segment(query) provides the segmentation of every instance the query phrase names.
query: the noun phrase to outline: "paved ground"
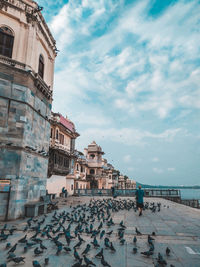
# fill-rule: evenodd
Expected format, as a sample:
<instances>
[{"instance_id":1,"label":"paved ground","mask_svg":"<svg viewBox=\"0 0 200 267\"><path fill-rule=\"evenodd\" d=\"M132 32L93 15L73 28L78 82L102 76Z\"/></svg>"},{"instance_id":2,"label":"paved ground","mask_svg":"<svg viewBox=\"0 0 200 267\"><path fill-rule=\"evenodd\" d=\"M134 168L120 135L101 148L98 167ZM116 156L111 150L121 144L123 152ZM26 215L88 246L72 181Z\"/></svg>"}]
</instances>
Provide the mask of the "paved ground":
<instances>
[{"instance_id":1,"label":"paved ground","mask_svg":"<svg viewBox=\"0 0 200 267\"><path fill-rule=\"evenodd\" d=\"M116 250L115 254L108 250L104 249L105 260L113 267L155 266L158 253L159 251L167 261L167 266L173 265L177 267L181 266L190 267L200 267L200 210L195 209L169 201L162 199L157 199L149 198L145 201L152 202L161 202L161 212L152 213L150 210L145 210L143 216L138 217L138 213L133 210L127 211L123 210L112 214L115 226L109 228L106 226L103 227L107 232L113 229L113 233L110 238ZM71 266L75 263L73 255L73 251L67 254L63 250L59 256L55 255L56 251L55 244L47 239L43 243L48 249L40 256L35 257L33 252L34 248L30 249L25 254L23 251L24 244L19 244L16 251L16 256L24 256L26 262L23 266L32 267L32 261L36 259L44 267L44 257L49 257L49 262L48 266L53 267L62 267ZM13 245L26 234L22 231L26 224L27 220L18 220L7 224L9 229L13 226L17 226L17 231L5 241L0 242L0 264L5 262L7 251L5 248L6 243L9 242ZM90 197L75 198L71 197L66 201L60 201L60 211L64 210L71 211L70 205L74 206L81 203L89 203ZM140 254L140 252L148 250L147 235L153 232L156 232L155 241L155 250L154 255L148 258ZM121 219L126 227L125 236L126 241L125 245L120 245L117 233ZM142 236L137 236L137 242L138 254L132 254L133 244L133 238L135 234L135 226L142 232ZM101 261L93 257L101 250L92 249L87 255L98 267L102 266ZM79 255L85 248L87 243L92 242L90 236L83 233L81 236L88 242L85 242L78 251ZM172 253L168 258L165 254L165 250L168 245ZM46 218L45 224L50 222L53 212ZM32 236L34 232L28 231L28 239ZM72 241L70 247L77 243L77 239ZM7 263L7 266L18 266L13 263ZM66 243L65 239L61 237L59 241ZM0 230L4 224L0 222ZM96 222L95 227L99 226L99 222ZM102 240L101 247L104 247Z\"/></svg>"}]
</instances>

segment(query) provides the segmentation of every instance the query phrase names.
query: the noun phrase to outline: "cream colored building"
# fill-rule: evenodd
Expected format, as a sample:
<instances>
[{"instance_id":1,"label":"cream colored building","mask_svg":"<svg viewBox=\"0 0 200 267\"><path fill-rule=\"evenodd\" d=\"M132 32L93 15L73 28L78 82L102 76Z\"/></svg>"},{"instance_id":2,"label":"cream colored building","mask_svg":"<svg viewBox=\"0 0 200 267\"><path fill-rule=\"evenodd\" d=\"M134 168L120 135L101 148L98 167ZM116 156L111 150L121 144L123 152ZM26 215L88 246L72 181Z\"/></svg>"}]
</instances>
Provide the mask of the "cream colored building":
<instances>
[{"instance_id":1,"label":"cream colored building","mask_svg":"<svg viewBox=\"0 0 200 267\"><path fill-rule=\"evenodd\" d=\"M48 163L48 157L50 130L50 125L49 121L51 113L54 72L54 63L57 52L56 43L41 13L41 9L34 0L0 0L0 112L0 150L0 184L3 179L9 180L11 190L9 202L8 204L6 194L0 194L0 219L14 219L25 215L25 207L28 202L37 201L46 194L46 187Z\"/></svg>"}]
</instances>

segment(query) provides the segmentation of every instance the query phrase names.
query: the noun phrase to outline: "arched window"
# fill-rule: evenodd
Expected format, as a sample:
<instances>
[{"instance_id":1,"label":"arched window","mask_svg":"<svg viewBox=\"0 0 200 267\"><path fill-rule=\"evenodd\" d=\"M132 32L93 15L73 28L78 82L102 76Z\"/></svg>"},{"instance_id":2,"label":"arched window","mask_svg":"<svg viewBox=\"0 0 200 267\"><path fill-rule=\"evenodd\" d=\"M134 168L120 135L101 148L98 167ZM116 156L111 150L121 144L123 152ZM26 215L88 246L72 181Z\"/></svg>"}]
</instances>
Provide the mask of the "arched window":
<instances>
[{"instance_id":1,"label":"arched window","mask_svg":"<svg viewBox=\"0 0 200 267\"><path fill-rule=\"evenodd\" d=\"M12 32L8 27L4 26L5 27L0 27L0 54L7 57L12 58L12 54L14 39L13 33Z\"/></svg>"},{"instance_id":2,"label":"arched window","mask_svg":"<svg viewBox=\"0 0 200 267\"><path fill-rule=\"evenodd\" d=\"M42 55L40 55L39 59L38 74L39 74L42 79L44 75L44 59Z\"/></svg>"},{"instance_id":3,"label":"arched window","mask_svg":"<svg viewBox=\"0 0 200 267\"><path fill-rule=\"evenodd\" d=\"M58 130L56 130L56 138L58 141L59 133L58 135Z\"/></svg>"},{"instance_id":4,"label":"arched window","mask_svg":"<svg viewBox=\"0 0 200 267\"><path fill-rule=\"evenodd\" d=\"M93 174L91 175L95 174L95 170L94 169L90 169L90 174Z\"/></svg>"}]
</instances>

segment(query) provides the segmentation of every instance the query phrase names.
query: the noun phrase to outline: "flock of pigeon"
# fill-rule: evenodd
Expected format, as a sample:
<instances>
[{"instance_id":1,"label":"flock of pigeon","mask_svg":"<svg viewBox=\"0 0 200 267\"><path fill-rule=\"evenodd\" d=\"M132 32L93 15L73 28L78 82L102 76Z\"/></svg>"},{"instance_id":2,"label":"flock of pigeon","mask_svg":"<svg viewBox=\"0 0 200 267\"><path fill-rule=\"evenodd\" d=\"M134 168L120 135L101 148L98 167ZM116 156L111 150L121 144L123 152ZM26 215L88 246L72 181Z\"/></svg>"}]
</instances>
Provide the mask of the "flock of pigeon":
<instances>
[{"instance_id":1,"label":"flock of pigeon","mask_svg":"<svg viewBox=\"0 0 200 267\"><path fill-rule=\"evenodd\" d=\"M70 212L65 210L57 211L43 217L35 218L29 218L23 230L24 234L23 238L19 239L15 244L12 244L12 238L15 234L16 228L9 228L7 224L1 229L0 238L0 248L6 250L7 257L6 262L2 263L0 258L0 267L6 267L8 262L13 262L17 264L28 262L28 259L22 256L18 256L20 251L24 255L31 250L34 256L32 263L33 267L49 266L50 262L50 257L37 257L48 253L43 253L48 251L49 246L45 246L43 242L48 240L52 243L51 247L55 248L55 256L59 257L59 255L68 254L75 259L71 267L96 266L94 258L98 259L99 263L98 266L112 266L108 259L105 259L105 250L111 253L115 253L117 249L115 247L117 242L122 246L127 243L125 234L126 232L126 226L122 220L119 224L115 223L112 216L113 214L122 210L129 212L137 211L136 202L130 199L91 199L88 204L79 204L74 207L70 206ZM170 256L170 250L167 246L165 256L160 253L154 256L156 233L154 232L148 235L147 242L149 249L146 251L139 251L137 244L137 240L143 234L135 227L135 234L133 237L131 246L133 244L132 254L139 254L143 257L151 258L154 257L156 267L167 265L166 258ZM161 208L161 203L153 203L145 202L144 209L154 212L159 212ZM89 256L92 250L96 251L94 257ZM111 241L114 237L115 244Z\"/></svg>"}]
</instances>

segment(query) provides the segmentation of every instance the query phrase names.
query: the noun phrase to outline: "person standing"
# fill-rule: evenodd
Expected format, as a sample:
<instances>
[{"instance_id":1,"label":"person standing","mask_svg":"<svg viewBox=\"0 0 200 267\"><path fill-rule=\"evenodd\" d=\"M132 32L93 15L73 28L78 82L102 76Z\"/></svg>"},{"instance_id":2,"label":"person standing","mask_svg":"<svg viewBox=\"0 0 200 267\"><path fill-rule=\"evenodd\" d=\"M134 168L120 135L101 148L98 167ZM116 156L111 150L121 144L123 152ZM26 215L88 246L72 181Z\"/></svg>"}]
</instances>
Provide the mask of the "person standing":
<instances>
[{"instance_id":1,"label":"person standing","mask_svg":"<svg viewBox=\"0 0 200 267\"><path fill-rule=\"evenodd\" d=\"M144 205L143 203L144 203L143 199L144 195L144 191L141 189L141 185L139 185L139 187L136 191L136 201L137 207L139 211L139 216L143 215L142 214L143 209Z\"/></svg>"}]
</instances>

